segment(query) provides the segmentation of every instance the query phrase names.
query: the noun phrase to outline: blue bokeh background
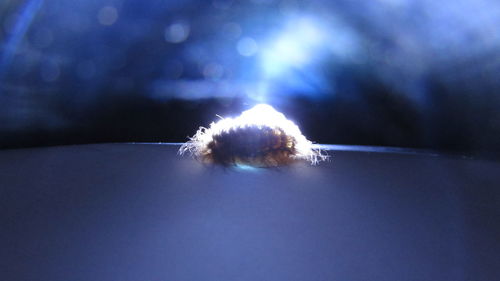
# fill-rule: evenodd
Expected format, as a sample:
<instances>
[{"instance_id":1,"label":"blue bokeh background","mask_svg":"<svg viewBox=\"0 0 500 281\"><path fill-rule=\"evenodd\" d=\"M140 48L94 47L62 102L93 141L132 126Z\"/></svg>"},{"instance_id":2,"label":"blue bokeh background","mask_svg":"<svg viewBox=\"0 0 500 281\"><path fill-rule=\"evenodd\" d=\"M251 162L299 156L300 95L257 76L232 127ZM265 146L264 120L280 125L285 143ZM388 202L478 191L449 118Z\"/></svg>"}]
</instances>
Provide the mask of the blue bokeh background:
<instances>
[{"instance_id":1,"label":"blue bokeh background","mask_svg":"<svg viewBox=\"0 0 500 281\"><path fill-rule=\"evenodd\" d=\"M300 125L308 137L321 143L357 144L427 148L477 155L500 156L500 83L497 78L500 68L500 3L492 0L447 0L441 1L421 0L333 1L265 0L235 1L231 0L147 1L118 0L112 1L10 0L0 2L0 147L14 147L76 143L122 141L183 141L201 125L207 125L218 114L225 116L234 115L256 103L267 103L276 107Z\"/></svg>"}]
</instances>

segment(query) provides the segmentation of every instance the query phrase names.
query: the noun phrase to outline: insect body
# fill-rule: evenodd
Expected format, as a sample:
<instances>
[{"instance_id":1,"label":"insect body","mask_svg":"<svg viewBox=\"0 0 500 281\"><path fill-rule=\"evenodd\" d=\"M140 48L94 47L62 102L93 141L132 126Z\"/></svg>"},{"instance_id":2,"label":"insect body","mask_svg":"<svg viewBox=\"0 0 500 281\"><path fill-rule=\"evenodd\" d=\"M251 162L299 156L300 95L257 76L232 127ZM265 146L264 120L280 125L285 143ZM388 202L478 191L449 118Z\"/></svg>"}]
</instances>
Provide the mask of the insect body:
<instances>
[{"instance_id":1,"label":"insect body","mask_svg":"<svg viewBox=\"0 0 500 281\"><path fill-rule=\"evenodd\" d=\"M226 165L248 165L260 167L270 167L286 165L298 160L306 160L314 164L327 158L319 149L313 148L312 143L305 138L295 124L269 105L260 104L249 110L245 111L239 116L235 118L223 118L217 122L212 123L209 128L201 127L189 141L181 146L179 153L183 154L189 152L194 156L204 162Z\"/></svg>"}]
</instances>

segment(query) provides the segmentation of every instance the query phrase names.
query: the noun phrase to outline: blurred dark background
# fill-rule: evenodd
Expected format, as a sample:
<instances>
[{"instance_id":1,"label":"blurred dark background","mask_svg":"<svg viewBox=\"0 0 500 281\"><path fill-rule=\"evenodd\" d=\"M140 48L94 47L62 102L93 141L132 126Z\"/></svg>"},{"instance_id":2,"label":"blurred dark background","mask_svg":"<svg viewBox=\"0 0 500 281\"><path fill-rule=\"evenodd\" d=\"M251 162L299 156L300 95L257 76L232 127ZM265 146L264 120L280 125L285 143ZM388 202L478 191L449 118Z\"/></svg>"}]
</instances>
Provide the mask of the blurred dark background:
<instances>
[{"instance_id":1,"label":"blurred dark background","mask_svg":"<svg viewBox=\"0 0 500 281\"><path fill-rule=\"evenodd\" d=\"M104 142L183 142L201 126L206 126L218 117L235 115L257 103L268 103L284 113L298 124L309 139L320 143L410 147L500 158L500 49L500 2L493 0L375 0L300 1L296 0L197 0L185 1L163 0L70 1L58 0L5 0L0 2L0 148Z\"/></svg>"}]
</instances>

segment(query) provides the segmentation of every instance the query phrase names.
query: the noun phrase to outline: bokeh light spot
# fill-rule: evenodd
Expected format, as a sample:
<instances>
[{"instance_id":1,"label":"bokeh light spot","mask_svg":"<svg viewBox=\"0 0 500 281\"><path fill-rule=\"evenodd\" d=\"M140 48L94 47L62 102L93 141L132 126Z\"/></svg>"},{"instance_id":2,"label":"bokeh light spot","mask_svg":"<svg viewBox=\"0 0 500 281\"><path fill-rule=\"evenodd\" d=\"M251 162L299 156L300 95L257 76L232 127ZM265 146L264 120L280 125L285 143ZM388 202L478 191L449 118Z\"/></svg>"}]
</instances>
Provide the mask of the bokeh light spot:
<instances>
[{"instance_id":1,"label":"bokeh light spot","mask_svg":"<svg viewBox=\"0 0 500 281\"><path fill-rule=\"evenodd\" d=\"M190 31L190 27L188 23L184 22L177 22L172 24L165 29L165 39L167 42L174 43L180 43L184 41L188 38Z\"/></svg>"},{"instance_id":2,"label":"bokeh light spot","mask_svg":"<svg viewBox=\"0 0 500 281\"><path fill-rule=\"evenodd\" d=\"M243 56L252 56L256 54L258 52L259 48L257 43L253 38L247 37L245 37L238 41L237 46L238 53Z\"/></svg>"},{"instance_id":3,"label":"bokeh light spot","mask_svg":"<svg viewBox=\"0 0 500 281\"><path fill-rule=\"evenodd\" d=\"M103 25L108 26L112 25L117 21L118 17L118 12L116 8L112 6L106 6L102 8L98 11L98 15L97 15L99 23Z\"/></svg>"}]
</instances>

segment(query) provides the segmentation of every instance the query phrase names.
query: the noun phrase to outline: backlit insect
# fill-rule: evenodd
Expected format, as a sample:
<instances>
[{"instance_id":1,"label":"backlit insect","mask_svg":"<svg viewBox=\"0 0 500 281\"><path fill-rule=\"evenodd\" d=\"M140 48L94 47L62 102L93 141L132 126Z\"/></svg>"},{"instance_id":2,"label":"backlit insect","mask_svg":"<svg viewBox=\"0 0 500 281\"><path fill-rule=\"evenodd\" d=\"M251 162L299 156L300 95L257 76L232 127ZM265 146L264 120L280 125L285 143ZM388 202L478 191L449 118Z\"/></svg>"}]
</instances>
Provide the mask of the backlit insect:
<instances>
[{"instance_id":1,"label":"backlit insect","mask_svg":"<svg viewBox=\"0 0 500 281\"><path fill-rule=\"evenodd\" d=\"M329 158L320 149L314 148L312 143L303 136L298 126L284 116L269 105L259 104L235 118L223 118L217 122L212 122L208 128L201 127L189 141L181 146L179 154L189 153L199 160L208 163L220 164L225 166L240 165L246 165L258 167L273 167L290 164L298 160L305 160L314 165Z\"/></svg>"}]
</instances>

